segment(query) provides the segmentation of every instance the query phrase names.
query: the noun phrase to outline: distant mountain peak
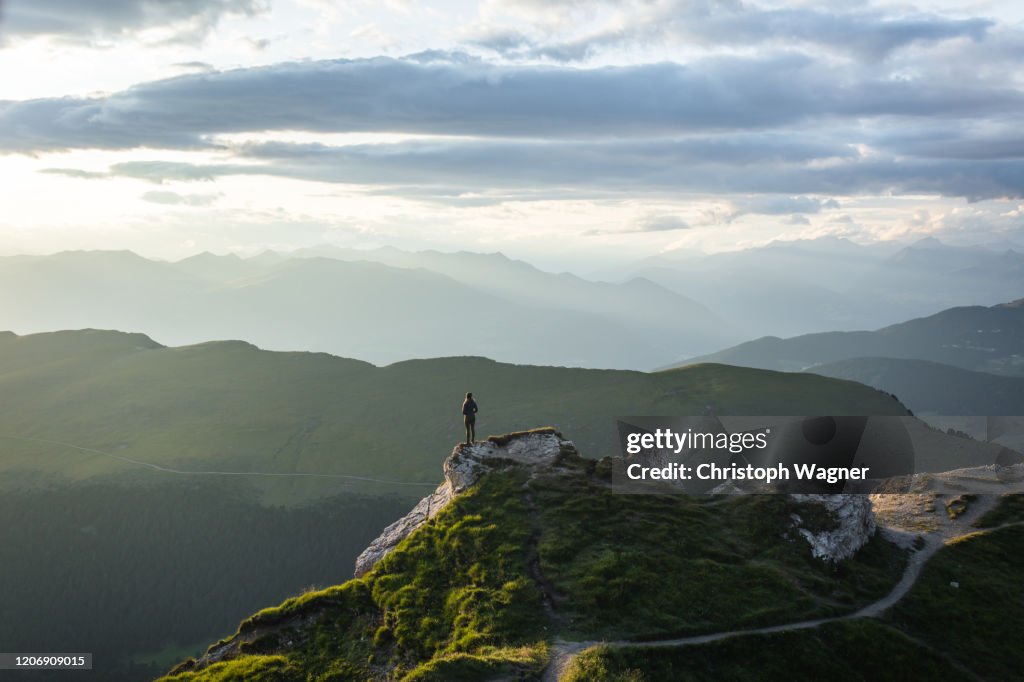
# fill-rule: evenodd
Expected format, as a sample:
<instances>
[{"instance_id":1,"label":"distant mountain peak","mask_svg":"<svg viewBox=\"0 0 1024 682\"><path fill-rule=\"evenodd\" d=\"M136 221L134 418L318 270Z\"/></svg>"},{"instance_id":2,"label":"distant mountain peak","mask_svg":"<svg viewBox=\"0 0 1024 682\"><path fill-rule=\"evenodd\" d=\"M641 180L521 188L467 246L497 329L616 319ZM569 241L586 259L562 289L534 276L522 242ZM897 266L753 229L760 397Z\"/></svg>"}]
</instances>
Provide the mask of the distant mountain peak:
<instances>
[{"instance_id":1,"label":"distant mountain peak","mask_svg":"<svg viewBox=\"0 0 1024 682\"><path fill-rule=\"evenodd\" d=\"M176 265L200 263L214 263L226 261L239 262L243 259L239 255L234 253L220 254L216 254L210 251L204 251L181 259L175 262Z\"/></svg>"},{"instance_id":2,"label":"distant mountain peak","mask_svg":"<svg viewBox=\"0 0 1024 682\"><path fill-rule=\"evenodd\" d=\"M949 246L934 236L928 236L913 242L910 246L910 248L936 249L939 248L950 248Z\"/></svg>"}]
</instances>

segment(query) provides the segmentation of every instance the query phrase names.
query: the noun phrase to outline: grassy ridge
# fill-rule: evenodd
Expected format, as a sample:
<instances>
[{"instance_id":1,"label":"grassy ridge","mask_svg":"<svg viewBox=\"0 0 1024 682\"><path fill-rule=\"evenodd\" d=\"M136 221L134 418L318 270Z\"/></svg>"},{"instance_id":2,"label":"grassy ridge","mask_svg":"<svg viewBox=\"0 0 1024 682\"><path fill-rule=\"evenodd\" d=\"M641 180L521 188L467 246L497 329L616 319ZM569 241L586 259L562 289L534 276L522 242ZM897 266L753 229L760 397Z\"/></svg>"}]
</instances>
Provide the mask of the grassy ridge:
<instances>
[{"instance_id":1,"label":"grassy ridge","mask_svg":"<svg viewBox=\"0 0 1024 682\"><path fill-rule=\"evenodd\" d=\"M701 414L710 404L720 414L902 414L904 409L889 397L858 384L819 377L709 365L657 373L509 365L472 357L407 361L384 367L322 354L266 352L241 342L221 342L166 349L141 336L98 330L0 338L0 394L19 396L0 412L0 435L61 441L134 459L184 469L342 474L435 484L440 461L463 432L458 408L464 391L474 390L482 409L477 423L480 434L504 432L554 422L592 456L611 454L617 448L613 417L628 414ZM42 472L76 480L116 473L140 472L138 467L112 458L40 442L1 439L0 473L26 475ZM352 481L301 479L257 481L277 501L296 501L357 487L365 492L396 488Z\"/></svg>"},{"instance_id":2,"label":"grassy ridge","mask_svg":"<svg viewBox=\"0 0 1024 682\"><path fill-rule=\"evenodd\" d=\"M834 567L812 560L803 538L782 539L798 506L785 498L769 496L721 499L674 496L620 496L611 493L599 462L565 454L560 470L544 474L513 465L489 474L429 523L404 541L365 577L261 611L241 624L236 648L248 665L258 665L261 657L284 656L298 680L479 680L493 674L534 676L546 662L548 643L554 638L645 637L736 628L846 612L883 594L900 576L902 552L880 539L872 549ZM203 671L180 670L167 680L230 679ZM551 599L551 610L542 608L542 591ZM539 575L529 567L536 551Z\"/></svg>"}]
</instances>

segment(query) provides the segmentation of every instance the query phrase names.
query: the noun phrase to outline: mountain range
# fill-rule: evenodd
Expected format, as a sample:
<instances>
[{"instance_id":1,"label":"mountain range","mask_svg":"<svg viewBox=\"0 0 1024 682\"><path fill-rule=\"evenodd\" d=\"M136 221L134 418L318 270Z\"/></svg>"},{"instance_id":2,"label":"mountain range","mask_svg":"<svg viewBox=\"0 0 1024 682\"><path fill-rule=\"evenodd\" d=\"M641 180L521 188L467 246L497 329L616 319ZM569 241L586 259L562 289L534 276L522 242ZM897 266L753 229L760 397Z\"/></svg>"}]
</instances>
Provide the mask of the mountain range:
<instances>
[{"instance_id":1,"label":"mountain range","mask_svg":"<svg viewBox=\"0 0 1024 682\"><path fill-rule=\"evenodd\" d=\"M624 268L604 270L600 275L607 278L642 277L694 298L745 331L750 336L792 336L815 332L871 329L935 313L955 306L991 305L1024 295L1024 251L1017 245L951 246L929 237L907 245L882 242L864 246L842 238L825 237L811 240L777 241L764 246L708 255L668 254L646 259Z\"/></svg>"},{"instance_id":2,"label":"mountain range","mask_svg":"<svg viewBox=\"0 0 1024 682\"><path fill-rule=\"evenodd\" d=\"M269 349L320 351L382 364L418 357L481 355L509 362L583 367L644 369L722 346L723 342L740 338L728 323L694 301L639 278L620 284L591 282L569 275L553 275L497 255L460 254L435 256L445 272L359 260L319 257L280 257L270 254L251 259L203 254L174 263L149 260L130 252L66 252L48 256L0 257L0 327L23 333L87 327L140 330L164 343L180 345L216 338L241 338Z\"/></svg>"},{"instance_id":3,"label":"mountain range","mask_svg":"<svg viewBox=\"0 0 1024 682\"><path fill-rule=\"evenodd\" d=\"M65 252L47 256L0 257L0 328L26 333L88 327L139 330L168 345L192 344L214 338L242 338L268 349L320 351L385 364L414 357L478 355L513 363L648 370L704 355L749 338L875 328L969 304L995 304L1024 294L1024 256L1005 245L957 247L930 238L908 245L881 243L867 246L832 237L784 242L711 255L672 252L587 275L548 272L498 253L404 251L390 247L362 250L320 245L285 253L268 251L248 258L202 253L172 263L147 259L130 252Z\"/></svg>"}]
</instances>

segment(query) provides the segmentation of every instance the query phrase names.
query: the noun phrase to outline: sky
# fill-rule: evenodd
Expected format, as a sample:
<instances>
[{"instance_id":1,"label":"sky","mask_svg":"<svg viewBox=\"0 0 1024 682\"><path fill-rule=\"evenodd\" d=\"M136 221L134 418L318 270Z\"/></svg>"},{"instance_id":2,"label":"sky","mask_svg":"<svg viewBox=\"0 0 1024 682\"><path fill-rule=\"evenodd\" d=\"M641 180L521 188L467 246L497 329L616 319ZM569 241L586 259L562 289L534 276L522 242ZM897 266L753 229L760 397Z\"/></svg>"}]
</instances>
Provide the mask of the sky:
<instances>
[{"instance_id":1,"label":"sky","mask_svg":"<svg viewBox=\"0 0 1024 682\"><path fill-rule=\"evenodd\" d=\"M68 249L131 249L151 257L178 259L204 250L245 255L328 243L347 247L498 251L558 268L673 253L730 251L780 240L841 236L863 244L934 236L953 244L1024 245L1024 4L1015 0L919 2L679 0L488 0L476 2L277 0L0 0L0 254L53 252Z\"/></svg>"}]
</instances>

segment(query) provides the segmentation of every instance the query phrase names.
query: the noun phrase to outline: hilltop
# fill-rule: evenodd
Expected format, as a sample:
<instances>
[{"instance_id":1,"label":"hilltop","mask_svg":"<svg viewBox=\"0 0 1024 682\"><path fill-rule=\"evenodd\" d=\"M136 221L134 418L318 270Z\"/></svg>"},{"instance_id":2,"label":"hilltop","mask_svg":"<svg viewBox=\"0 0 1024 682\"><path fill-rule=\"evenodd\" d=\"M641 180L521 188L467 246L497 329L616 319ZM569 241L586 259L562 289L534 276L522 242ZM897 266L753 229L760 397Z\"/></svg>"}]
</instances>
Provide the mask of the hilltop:
<instances>
[{"instance_id":1,"label":"hilltop","mask_svg":"<svg viewBox=\"0 0 1024 682\"><path fill-rule=\"evenodd\" d=\"M211 646L202 657L181 663L162 682L230 680L490 680L499 679L642 680L702 679L721 665L738 672L775 670L767 679L815 674L836 653L847 667L848 678L906 679L908 673L947 674L969 667L980 673L1013 669L1021 655L1012 647L977 663L971 657L987 632L978 632L948 655L939 645L933 619L952 596L935 589L952 569L970 598L983 594L985 584L999 585L1008 603L988 606L993 628L1000 617L1019 623L1024 616L1021 584L1009 584L1006 562L980 562L1000 550L1024 548L1023 518L1014 497L985 517L995 498L946 497L973 473L938 487L923 478L911 495L892 495L903 507L886 509L883 533L875 533L871 505L861 507L859 549L851 558L831 561L812 557L810 538L834 529L838 517L817 501L782 495L719 496L617 495L609 490L610 461L587 459L557 432L548 428L457 446L445 464L445 480L437 491L375 542L361 560L361 577L322 591L306 593L245 619L234 634ZM1017 489L1024 475L1020 465L1013 468ZM994 529L968 534L972 523ZM739 639L752 642L749 652L736 647ZM777 643L779 650L758 647L765 641ZM942 539L965 540L946 548Z\"/></svg>"},{"instance_id":2,"label":"hilltop","mask_svg":"<svg viewBox=\"0 0 1024 682\"><path fill-rule=\"evenodd\" d=\"M247 481L278 501L293 503L344 490L419 492L432 485L441 452L460 435L459 403L465 391L475 391L481 404L480 428L492 433L520 430L524 425L556 420L572 429L581 448L604 456L617 451L614 419L623 414L701 414L710 407L722 414L810 414L826 408L833 414L906 414L905 409L888 395L855 383L810 375L796 375L714 365L657 373L513 365L478 357L455 357L405 361L384 367L325 354L270 352L237 340L167 348L139 334L86 330L0 338L0 393L19 396L0 416L0 431L6 451L0 470L21 478L42 473L66 480L91 480L111 475L208 471L319 474L313 478L249 477Z\"/></svg>"}]
</instances>

